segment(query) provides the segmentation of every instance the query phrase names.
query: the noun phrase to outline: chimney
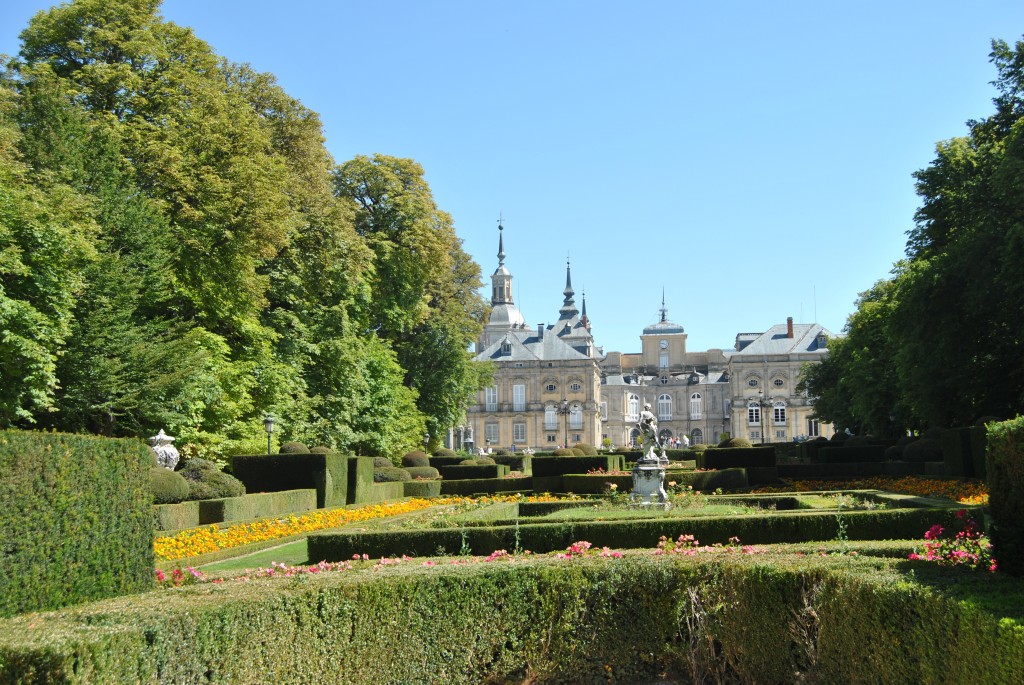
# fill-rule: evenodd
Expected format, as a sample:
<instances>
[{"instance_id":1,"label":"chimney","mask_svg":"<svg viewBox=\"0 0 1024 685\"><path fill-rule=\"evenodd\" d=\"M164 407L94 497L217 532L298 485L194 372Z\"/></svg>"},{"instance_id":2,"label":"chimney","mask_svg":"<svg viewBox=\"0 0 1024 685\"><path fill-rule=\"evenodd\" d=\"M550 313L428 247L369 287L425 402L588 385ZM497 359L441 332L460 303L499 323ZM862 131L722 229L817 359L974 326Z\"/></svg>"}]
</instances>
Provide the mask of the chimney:
<instances>
[{"instance_id":1,"label":"chimney","mask_svg":"<svg viewBox=\"0 0 1024 685\"><path fill-rule=\"evenodd\" d=\"M787 317L787 338L793 338L794 336L793 317Z\"/></svg>"},{"instance_id":2,"label":"chimney","mask_svg":"<svg viewBox=\"0 0 1024 685\"><path fill-rule=\"evenodd\" d=\"M543 340L544 338L544 332L545 324L541 323L542 324L538 324L537 330L537 334L538 340Z\"/></svg>"}]
</instances>

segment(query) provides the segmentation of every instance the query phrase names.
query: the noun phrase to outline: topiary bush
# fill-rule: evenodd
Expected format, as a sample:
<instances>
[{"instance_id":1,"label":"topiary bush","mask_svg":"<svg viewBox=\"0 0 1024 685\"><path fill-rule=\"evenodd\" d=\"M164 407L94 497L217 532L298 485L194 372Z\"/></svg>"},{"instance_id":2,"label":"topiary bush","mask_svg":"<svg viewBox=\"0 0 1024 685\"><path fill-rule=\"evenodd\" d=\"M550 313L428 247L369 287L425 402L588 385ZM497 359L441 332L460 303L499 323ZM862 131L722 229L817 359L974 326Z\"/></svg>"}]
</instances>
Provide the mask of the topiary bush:
<instances>
[{"instance_id":1,"label":"topiary bush","mask_svg":"<svg viewBox=\"0 0 1024 685\"><path fill-rule=\"evenodd\" d=\"M472 465L476 465L477 463L475 458L471 458L469 459L465 459L459 462L459 465L468 466Z\"/></svg>"},{"instance_id":2,"label":"topiary bush","mask_svg":"<svg viewBox=\"0 0 1024 685\"><path fill-rule=\"evenodd\" d=\"M943 454L940 440L929 438L921 438L909 444L903 449L902 460L910 462L928 462L943 461Z\"/></svg>"},{"instance_id":3,"label":"topiary bush","mask_svg":"<svg viewBox=\"0 0 1024 685\"><path fill-rule=\"evenodd\" d=\"M373 457L373 463L374 469L389 468L395 467L395 465L389 458L385 457Z\"/></svg>"},{"instance_id":4,"label":"topiary bush","mask_svg":"<svg viewBox=\"0 0 1024 685\"><path fill-rule=\"evenodd\" d=\"M704 443L696 444L689 448L693 452L698 453L703 452L709 449L709 445Z\"/></svg>"},{"instance_id":5,"label":"topiary bush","mask_svg":"<svg viewBox=\"0 0 1024 685\"><path fill-rule=\"evenodd\" d=\"M374 469L374 483L395 482L410 481L412 477L408 470L392 466L390 467Z\"/></svg>"},{"instance_id":6,"label":"topiary bush","mask_svg":"<svg viewBox=\"0 0 1024 685\"><path fill-rule=\"evenodd\" d=\"M181 474L164 467L155 466L150 471L150 484L153 495L154 504L174 504L184 501L189 498L190 485Z\"/></svg>"},{"instance_id":7,"label":"topiary bush","mask_svg":"<svg viewBox=\"0 0 1024 685\"><path fill-rule=\"evenodd\" d=\"M718 448L749 448L753 447L752 443L746 438L739 437L735 438L731 438L718 444Z\"/></svg>"},{"instance_id":8,"label":"topiary bush","mask_svg":"<svg viewBox=\"0 0 1024 685\"><path fill-rule=\"evenodd\" d=\"M440 478L440 472L436 468L428 466L422 467L406 467L404 470L408 472L413 479L436 479Z\"/></svg>"},{"instance_id":9,"label":"topiary bush","mask_svg":"<svg viewBox=\"0 0 1024 685\"><path fill-rule=\"evenodd\" d=\"M493 458L486 456L481 456L473 460L474 465L493 465L497 463Z\"/></svg>"},{"instance_id":10,"label":"topiary bush","mask_svg":"<svg viewBox=\"0 0 1024 685\"><path fill-rule=\"evenodd\" d=\"M429 467L430 464L428 455L422 451L418 450L414 450L403 455L401 462L403 467Z\"/></svg>"},{"instance_id":11,"label":"topiary bush","mask_svg":"<svg viewBox=\"0 0 1024 685\"><path fill-rule=\"evenodd\" d=\"M325 446L315 446L309 450L310 453L319 454L328 454L334 451Z\"/></svg>"},{"instance_id":12,"label":"topiary bush","mask_svg":"<svg viewBox=\"0 0 1024 685\"><path fill-rule=\"evenodd\" d=\"M227 497L236 497L245 494L245 487L239 480L230 475L223 472L211 461L199 458L194 458L185 462L177 472L188 482L190 490L187 499L192 500L215 499Z\"/></svg>"},{"instance_id":13,"label":"topiary bush","mask_svg":"<svg viewBox=\"0 0 1024 685\"><path fill-rule=\"evenodd\" d=\"M849 439L850 436L844 431L837 431L831 438L831 442L844 442Z\"/></svg>"},{"instance_id":14,"label":"topiary bush","mask_svg":"<svg viewBox=\"0 0 1024 685\"><path fill-rule=\"evenodd\" d=\"M589 444L584 442L580 442L573 446L573 449L579 450L582 452L581 456L597 456L598 453L596 448Z\"/></svg>"},{"instance_id":15,"label":"topiary bush","mask_svg":"<svg viewBox=\"0 0 1024 685\"><path fill-rule=\"evenodd\" d=\"M286 442L281 445L279 452L283 454L308 453L310 452L309 448L303 443L295 441Z\"/></svg>"},{"instance_id":16,"label":"topiary bush","mask_svg":"<svg viewBox=\"0 0 1024 685\"><path fill-rule=\"evenodd\" d=\"M444 457L454 457L459 456L457 452L451 449L445 448L440 448L433 451L433 456Z\"/></svg>"},{"instance_id":17,"label":"topiary bush","mask_svg":"<svg viewBox=\"0 0 1024 685\"><path fill-rule=\"evenodd\" d=\"M505 448L501 448L494 451L494 456L513 456L513 452L510 450Z\"/></svg>"}]
</instances>

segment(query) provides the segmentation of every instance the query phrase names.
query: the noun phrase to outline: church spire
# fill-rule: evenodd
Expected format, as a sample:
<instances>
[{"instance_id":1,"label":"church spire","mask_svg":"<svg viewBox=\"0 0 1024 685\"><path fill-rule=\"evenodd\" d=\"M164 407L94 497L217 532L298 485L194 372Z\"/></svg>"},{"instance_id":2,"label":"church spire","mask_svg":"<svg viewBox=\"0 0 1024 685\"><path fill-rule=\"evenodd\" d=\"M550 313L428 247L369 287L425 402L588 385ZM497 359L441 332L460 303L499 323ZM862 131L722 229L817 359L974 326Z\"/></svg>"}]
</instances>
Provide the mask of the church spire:
<instances>
[{"instance_id":1,"label":"church spire","mask_svg":"<svg viewBox=\"0 0 1024 685\"><path fill-rule=\"evenodd\" d=\"M574 296L574 291L571 282L571 266L567 255L566 285L563 292L564 296L563 305L560 310L560 319L574 319L579 313L575 305Z\"/></svg>"},{"instance_id":2,"label":"church spire","mask_svg":"<svg viewBox=\"0 0 1024 685\"><path fill-rule=\"evenodd\" d=\"M582 291L582 301L581 318L581 322L586 330L590 331L590 323L589 319L587 315L586 306L585 289L585 285Z\"/></svg>"},{"instance_id":3,"label":"church spire","mask_svg":"<svg viewBox=\"0 0 1024 685\"><path fill-rule=\"evenodd\" d=\"M506 256L503 246L503 224L502 219L499 214L499 221L498 219L499 229L499 247L497 255L499 261L498 266L501 267L504 265L505 256Z\"/></svg>"}]
</instances>

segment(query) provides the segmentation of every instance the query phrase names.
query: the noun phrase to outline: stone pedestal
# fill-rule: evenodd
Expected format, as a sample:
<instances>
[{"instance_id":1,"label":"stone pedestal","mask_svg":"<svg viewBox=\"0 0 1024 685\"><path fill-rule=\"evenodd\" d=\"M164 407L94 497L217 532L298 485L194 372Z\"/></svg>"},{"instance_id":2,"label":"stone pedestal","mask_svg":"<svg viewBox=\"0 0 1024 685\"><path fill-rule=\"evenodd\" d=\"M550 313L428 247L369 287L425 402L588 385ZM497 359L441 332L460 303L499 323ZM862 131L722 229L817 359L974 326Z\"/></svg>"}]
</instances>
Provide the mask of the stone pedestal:
<instances>
[{"instance_id":1,"label":"stone pedestal","mask_svg":"<svg viewBox=\"0 0 1024 685\"><path fill-rule=\"evenodd\" d=\"M633 468L633 490L630 497L631 503L636 506L660 506L667 509L670 505L667 499L667 494L664 488L665 468L659 461L649 462L642 460Z\"/></svg>"}]
</instances>

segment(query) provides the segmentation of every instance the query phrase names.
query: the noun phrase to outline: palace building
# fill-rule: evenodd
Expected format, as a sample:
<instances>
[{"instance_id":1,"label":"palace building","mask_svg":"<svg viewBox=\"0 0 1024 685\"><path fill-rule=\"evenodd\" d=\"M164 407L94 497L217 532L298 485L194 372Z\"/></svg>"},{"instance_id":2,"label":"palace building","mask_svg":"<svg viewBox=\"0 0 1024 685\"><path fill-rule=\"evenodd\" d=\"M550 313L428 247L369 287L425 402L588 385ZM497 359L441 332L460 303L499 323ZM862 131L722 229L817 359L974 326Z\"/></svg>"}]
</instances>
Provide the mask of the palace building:
<instances>
[{"instance_id":1,"label":"palace building","mask_svg":"<svg viewBox=\"0 0 1024 685\"><path fill-rule=\"evenodd\" d=\"M685 328L668 320L663 294L659 320L642 329L640 353L604 352L592 336L584 295L581 310L576 307L568 262L562 304L555 324L530 327L513 301L512 275L505 265L503 226L499 221L498 265L491 277L491 313L476 347L475 360L493 363L494 379L467 409L466 424L449 433L448 445L459 447L547 450L576 443L634 445L638 435L637 424L642 406L649 403L658 419L661 439L680 444L717 443L723 434L750 439L753 443L786 441L832 434L831 426L817 423L808 399L796 390L801 366L825 358L830 332L817 324L793 324L793 318L762 333L738 333L733 350L687 351Z\"/></svg>"}]
</instances>

